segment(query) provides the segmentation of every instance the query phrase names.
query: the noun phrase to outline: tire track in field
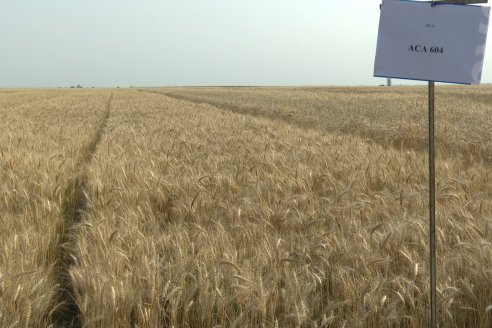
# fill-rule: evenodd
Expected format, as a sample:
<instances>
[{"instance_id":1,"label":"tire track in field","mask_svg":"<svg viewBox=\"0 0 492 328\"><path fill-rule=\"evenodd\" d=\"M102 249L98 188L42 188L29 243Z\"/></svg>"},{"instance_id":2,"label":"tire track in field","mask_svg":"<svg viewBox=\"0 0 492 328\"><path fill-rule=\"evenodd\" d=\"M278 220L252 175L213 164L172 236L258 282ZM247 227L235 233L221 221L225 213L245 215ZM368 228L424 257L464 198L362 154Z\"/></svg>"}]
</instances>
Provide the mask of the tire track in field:
<instances>
[{"instance_id":1,"label":"tire track in field","mask_svg":"<svg viewBox=\"0 0 492 328\"><path fill-rule=\"evenodd\" d=\"M168 92L145 90L138 90L138 91L157 94L179 100L191 102L197 104L206 104L221 109L244 115L255 117L260 117L272 120L282 121L293 126L303 129L314 129L323 131L323 127L315 124L315 122L295 120L287 116L278 113L262 111L260 108L253 106L242 107L234 104L226 104L216 101L201 98L196 96L192 96ZM385 130L378 131L362 125L357 126L337 127L339 128L330 127L333 132L337 132L349 136L357 136L379 145L385 148L392 148L398 150L411 150L419 152L426 152L428 149L428 142L425 135L420 136L416 136L414 140L410 140L399 134L389 136ZM448 154L454 156L461 155L467 165L474 162L473 157L478 157L483 161L483 165L492 166L492 154L490 149L485 145L477 143L464 144L447 144ZM436 142L445 144L445 140L436 136Z\"/></svg>"},{"instance_id":2,"label":"tire track in field","mask_svg":"<svg viewBox=\"0 0 492 328\"><path fill-rule=\"evenodd\" d=\"M138 90L138 91L157 94L178 100L185 101L197 104L205 104L220 109L248 116L264 118L275 121L280 121L301 129L309 129L322 130L322 127L317 125L312 122L295 120L287 116L283 116L282 114L264 111L257 107L251 106L242 107L234 104L226 104L216 101L205 99L199 97L173 93L171 92L165 92L145 90ZM378 134L373 132L367 132L360 128L341 128L333 128L332 132L337 132L349 136L356 136L369 139L371 141L384 147L393 147L387 140L385 134L380 138ZM393 143L400 146L404 149L419 151L427 151L427 142L423 135L422 141L412 145L405 143L401 141Z\"/></svg>"},{"instance_id":3,"label":"tire track in field","mask_svg":"<svg viewBox=\"0 0 492 328\"><path fill-rule=\"evenodd\" d=\"M80 311L75 299L74 287L69 274L70 267L75 264L73 250L75 246L76 237L73 233L73 228L81 219L82 213L87 210L87 200L84 195L84 191L87 186L87 167L91 162L104 133L110 116L113 97L112 92L106 104L106 109L100 124L95 133L94 137L85 149L77 166L78 171L73 179L68 182L64 190L62 205L62 219L59 227L58 262L55 273L59 288L56 298L56 304L49 314L50 320L54 327L69 327L78 328L82 327L80 315Z\"/></svg>"}]
</instances>

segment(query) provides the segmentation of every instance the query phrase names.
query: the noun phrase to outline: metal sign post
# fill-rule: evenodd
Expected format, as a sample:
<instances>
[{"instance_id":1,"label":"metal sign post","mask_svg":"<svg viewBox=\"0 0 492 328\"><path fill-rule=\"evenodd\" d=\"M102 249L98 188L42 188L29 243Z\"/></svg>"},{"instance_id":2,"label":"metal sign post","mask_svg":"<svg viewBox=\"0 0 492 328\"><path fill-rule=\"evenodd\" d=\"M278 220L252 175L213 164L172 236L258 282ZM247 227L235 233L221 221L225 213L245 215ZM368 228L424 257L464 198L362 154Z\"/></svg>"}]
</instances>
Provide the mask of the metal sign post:
<instances>
[{"instance_id":1,"label":"metal sign post","mask_svg":"<svg viewBox=\"0 0 492 328\"><path fill-rule=\"evenodd\" d=\"M435 146L434 116L435 94L435 81L428 81L428 88L429 112L428 118L429 130L429 196L429 240L430 289L430 328L437 328L437 303L436 299L437 294L436 289L437 274L436 253L435 230ZM488 0L456 0L436 1L432 0L430 5L434 6L439 3L466 4L488 3Z\"/></svg>"},{"instance_id":2,"label":"metal sign post","mask_svg":"<svg viewBox=\"0 0 492 328\"><path fill-rule=\"evenodd\" d=\"M435 139L434 134L434 115L435 93L435 85L434 81L428 81L429 100L429 116L428 120L429 128L429 239L430 261L430 328L437 328L436 296L436 275L437 271L436 262L435 231L435 152L434 143Z\"/></svg>"}]
</instances>

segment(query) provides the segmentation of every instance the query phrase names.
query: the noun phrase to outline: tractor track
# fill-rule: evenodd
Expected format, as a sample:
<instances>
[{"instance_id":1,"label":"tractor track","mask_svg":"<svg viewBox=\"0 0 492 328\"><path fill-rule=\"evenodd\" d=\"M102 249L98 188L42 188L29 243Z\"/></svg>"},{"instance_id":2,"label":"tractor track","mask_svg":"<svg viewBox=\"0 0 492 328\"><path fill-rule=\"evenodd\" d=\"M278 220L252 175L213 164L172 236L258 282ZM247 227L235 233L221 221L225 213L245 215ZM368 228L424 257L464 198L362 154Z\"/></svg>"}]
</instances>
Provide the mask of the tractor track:
<instances>
[{"instance_id":1,"label":"tractor track","mask_svg":"<svg viewBox=\"0 0 492 328\"><path fill-rule=\"evenodd\" d=\"M259 117L271 120L281 121L295 127L302 129L313 129L321 131L327 130L323 126L319 126L314 122L295 120L289 117L276 113L268 113L254 106L241 106L233 104L227 104L195 96L179 94L166 91L161 91L143 90L139 89L140 92L152 93L178 100L185 101L197 104L205 104L220 109L236 113L253 117ZM368 142L377 144L385 148L391 148L397 150L408 150L420 152L426 152L428 149L428 142L425 134L415 140L410 141L400 137L396 137L392 139L388 137L385 131L377 131L361 126L357 128L343 127L335 128L331 127L333 132L340 133L349 136L357 136L364 139ZM479 158L485 167L492 167L492 152L481 144L475 143L471 143L466 145L456 144L451 144L447 145L449 155L454 156L460 155L466 159L469 154ZM435 137L438 144L446 141Z\"/></svg>"},{"instance_id":2,"label":"tractor track","mask_svg":"<svg viewBox=\"0 0 492 328\"><path fill-rule=\"evenodd\" d=\"M107 102L105 113L90 143L87 145L77 166L78 173L76 173L74 178L70 179L64 190L62 205L62 217L59 228L58 261L55 271L55 276L57 280L59 287L54 308L50 311L49 319L54 327L69 327L78 328L82 327L80 315L80 311L75 299L75 290L69 274L70 267L75 264L74 250L76 239L73 228L81 221L82 213L87 212L87 200L84 194L88 182L87 171L87 167L91 162L96 152L98 146L105 132L110 115L113 97L112 92Z\"/></svg>"}]
</instances>

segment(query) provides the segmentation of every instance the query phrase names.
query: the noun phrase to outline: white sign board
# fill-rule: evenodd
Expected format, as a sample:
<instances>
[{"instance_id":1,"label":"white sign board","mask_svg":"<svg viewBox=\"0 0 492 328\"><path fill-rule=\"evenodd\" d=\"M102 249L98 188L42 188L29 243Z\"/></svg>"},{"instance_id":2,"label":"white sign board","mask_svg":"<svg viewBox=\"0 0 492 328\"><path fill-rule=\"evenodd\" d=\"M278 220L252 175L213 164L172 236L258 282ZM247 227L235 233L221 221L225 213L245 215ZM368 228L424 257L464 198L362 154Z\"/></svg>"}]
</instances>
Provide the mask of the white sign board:
<instances>
[{"instance_id":1,"label":"white sign board","mask_svg":"<svg viewBox=\"0 0 492 328\"><path fill-rule=\"evenodd\" d=\"M465 5L439 4L432 6L430 2L423 2L403 0L383 0L381 10L374 74L373 76L442 82L470 84L480 84L481 78L489 20L490 7Z\"/></svg>"}]
</instances>

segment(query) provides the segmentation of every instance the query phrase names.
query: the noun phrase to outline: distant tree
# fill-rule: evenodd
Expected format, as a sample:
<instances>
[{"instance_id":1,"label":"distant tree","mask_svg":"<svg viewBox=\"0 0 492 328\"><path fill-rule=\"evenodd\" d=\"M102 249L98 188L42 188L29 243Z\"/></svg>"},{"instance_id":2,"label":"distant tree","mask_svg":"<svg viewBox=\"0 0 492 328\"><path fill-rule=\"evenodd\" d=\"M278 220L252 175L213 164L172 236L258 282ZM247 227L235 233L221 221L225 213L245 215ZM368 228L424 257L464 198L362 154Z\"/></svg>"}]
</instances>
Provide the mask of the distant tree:
<instances>
[{"instance_id":1,"label":"distant tree","mask_svg":"<svg viewBox=\"0 0 492 328\"><path fill-rule=\"evenodd\" d=\"M386 85L389 87L391 87L392 83L391 78L387 78Z\"/></svg>"},{"instance_id":2,"label":"distant tree","mask_svg":"<svg viewBox=\"0 0 492 328\"><path fill-rule=\"evenodd\" d=\"M80 85L81 84L77 85L77 88L84 88Z\"/></svg>"}]
</instances>

